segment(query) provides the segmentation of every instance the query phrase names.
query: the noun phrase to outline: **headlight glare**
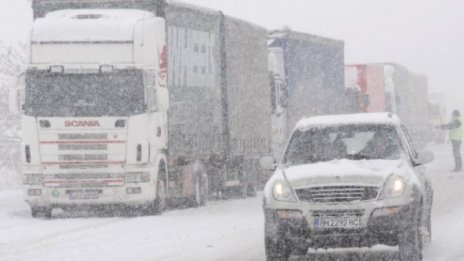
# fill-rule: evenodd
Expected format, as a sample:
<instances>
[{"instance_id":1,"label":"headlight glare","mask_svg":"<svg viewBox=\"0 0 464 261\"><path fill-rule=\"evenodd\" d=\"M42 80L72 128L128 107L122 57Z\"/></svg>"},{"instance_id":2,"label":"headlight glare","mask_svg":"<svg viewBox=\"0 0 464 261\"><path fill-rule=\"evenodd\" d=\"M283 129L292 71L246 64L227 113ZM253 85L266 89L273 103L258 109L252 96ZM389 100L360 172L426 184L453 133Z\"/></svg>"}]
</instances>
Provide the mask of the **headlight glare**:
<instances>
[{"instance_id":1,"label":"headlight glare","mask_svg":"<svg viewBox=\"0 0 464 261\"><path fill-rule=\"evenodd\" d=\"M384 186L381 193L380 198L381 199L398 197L403 195L406 186L404 178L400 176L392 175L387 181Z\"/></svg>"},{"instance_id":2,"label":"headlight glare","mask_svg":"<svg viewBox=\"0 0 464 261\"><path fill-rule=\"evenodd\" d=\"M274 183L273 188L273 195L274 199L278 201L291 202L296 202L296 199L290 187L287 183L286 181L278 181Z\"/></svg>"},{"instance_id":3,"label":"headlight glare","mask_svg":"<svg viewBox=\"0 0 464 261\"><path fill-rule=\"evenodd\" d=\"M42 184L43 179L41 174L24 174L23 177L23 184L28 185L38 185Z\"/></svg>"}]
</instances>

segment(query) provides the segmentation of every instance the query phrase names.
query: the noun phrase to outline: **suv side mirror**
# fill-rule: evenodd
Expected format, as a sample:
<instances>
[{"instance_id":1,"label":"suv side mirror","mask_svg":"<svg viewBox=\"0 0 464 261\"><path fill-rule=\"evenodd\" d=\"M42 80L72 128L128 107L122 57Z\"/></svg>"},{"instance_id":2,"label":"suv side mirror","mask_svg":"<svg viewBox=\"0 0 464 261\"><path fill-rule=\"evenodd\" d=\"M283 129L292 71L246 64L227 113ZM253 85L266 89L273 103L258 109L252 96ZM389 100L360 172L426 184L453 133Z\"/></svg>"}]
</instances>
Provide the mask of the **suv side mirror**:
<instances>
[{"instance_id":1,"label":"suv side mirror","mask_svg":"<svg viewBox=\"0 0 464 261\"><path fill-rule=\"evenodd\" d=\"M165 87L160 87L156 89L157 99L157 104L158 110L163 111L167 111L169 108L169 93L167 88Z\"/></svg>"},{"instance_id":2,"label":"suv side mirror","mask_svg":"<svg viewBox=\"0 0 464 261\"><path fill-rule=\"evenodd\" d=\"M425 150L423 151L419 151L417 157L414 162L417 165L424 165L429 163L433 161L435 157L433 152Z\"/></svg>"},{"instance_id":3,"label":"suv side mirror","mask_svg":"<svg viewBox=\"0 0 464 261\"><path fill-rule=\"evenodd\" d=\"M266 156L268 157L263 157L261 158L259 163L260 163L261 168L268 170L275 170L277 166L276 161L273 156Z\"/></svg>"}]
</instances>

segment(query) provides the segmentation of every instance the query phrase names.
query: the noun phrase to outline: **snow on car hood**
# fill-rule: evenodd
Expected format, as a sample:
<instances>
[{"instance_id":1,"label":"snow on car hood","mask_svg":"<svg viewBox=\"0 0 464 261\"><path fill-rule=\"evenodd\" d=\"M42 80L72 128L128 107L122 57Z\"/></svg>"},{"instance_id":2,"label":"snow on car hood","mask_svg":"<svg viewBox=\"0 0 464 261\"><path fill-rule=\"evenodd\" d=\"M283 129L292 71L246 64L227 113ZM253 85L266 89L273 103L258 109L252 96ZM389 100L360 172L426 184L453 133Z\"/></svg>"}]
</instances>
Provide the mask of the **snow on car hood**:
<instances>
[{"instance_id":1,"label":"snow on car hood","mask_svg":"<svg viewBox=\"0 0 464 261\"><path fill-rule=\"evenodd\" d=\"M284 171L286 176L293 188L299 188L312 186L329 185L336 185L359 184L367 185L382 186L386 178L392 174L397 172L401 164L401 160L363 160L359 161L349 160L335 160L333 161L287 167Z\"/></svg>"}]
</instances>

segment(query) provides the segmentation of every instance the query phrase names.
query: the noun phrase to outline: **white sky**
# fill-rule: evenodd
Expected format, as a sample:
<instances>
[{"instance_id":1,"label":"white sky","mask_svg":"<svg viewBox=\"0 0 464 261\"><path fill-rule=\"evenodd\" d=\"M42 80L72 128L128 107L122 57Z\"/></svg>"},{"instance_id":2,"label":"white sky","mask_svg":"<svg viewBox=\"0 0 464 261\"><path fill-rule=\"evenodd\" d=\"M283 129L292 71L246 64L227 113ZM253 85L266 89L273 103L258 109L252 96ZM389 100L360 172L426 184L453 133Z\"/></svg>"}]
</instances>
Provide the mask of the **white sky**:
<instances>
[{"instance_id":1,"label":"white sky","mask_svg":"<svg viewBox=\"0 0 464 261\"><path fill-rule=\"evenodd\" d=\"M440 91L446 94L449 100L450 110L453 106L464 110L464 1L460 0L183 0L187 2L221 10L227 14L247 20L271 29L280 28L287 24L291 29L328 37L345 40L345 63L384 62L397 62L418 73L426 74L429 78L429 86L432 91ZM13 41L19 39L26 39L32 16L27 0L0 0L0 41Z\"/></svg>"}]
</instances>

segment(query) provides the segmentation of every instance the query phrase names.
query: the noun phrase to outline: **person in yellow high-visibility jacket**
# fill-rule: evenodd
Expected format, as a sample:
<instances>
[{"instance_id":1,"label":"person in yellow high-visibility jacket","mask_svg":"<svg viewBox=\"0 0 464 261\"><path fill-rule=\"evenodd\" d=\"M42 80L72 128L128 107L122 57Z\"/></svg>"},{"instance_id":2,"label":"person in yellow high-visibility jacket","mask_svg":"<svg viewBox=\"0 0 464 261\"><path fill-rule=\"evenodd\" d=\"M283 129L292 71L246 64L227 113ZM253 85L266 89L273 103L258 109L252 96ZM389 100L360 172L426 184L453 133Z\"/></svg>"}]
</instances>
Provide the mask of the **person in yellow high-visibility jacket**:
<instances>
[{"instance_id":1,"label":"person in yellow high-visibility jacket","mask_svg":"<svg viewBox=\"0 0 464 261\"><path fill-rule=\"evenodd\" d=\"M449 137L451 141L452 145L452 149L455 162L455 168L452 170L455 172L462 171L461 147L462 141L464 137L464 127L463 120L460 115L460 111L455 109L452 113L452 119L450 123L438 126L438 128L443 129L449 130Z\"/></svg>"}]
</instances>

